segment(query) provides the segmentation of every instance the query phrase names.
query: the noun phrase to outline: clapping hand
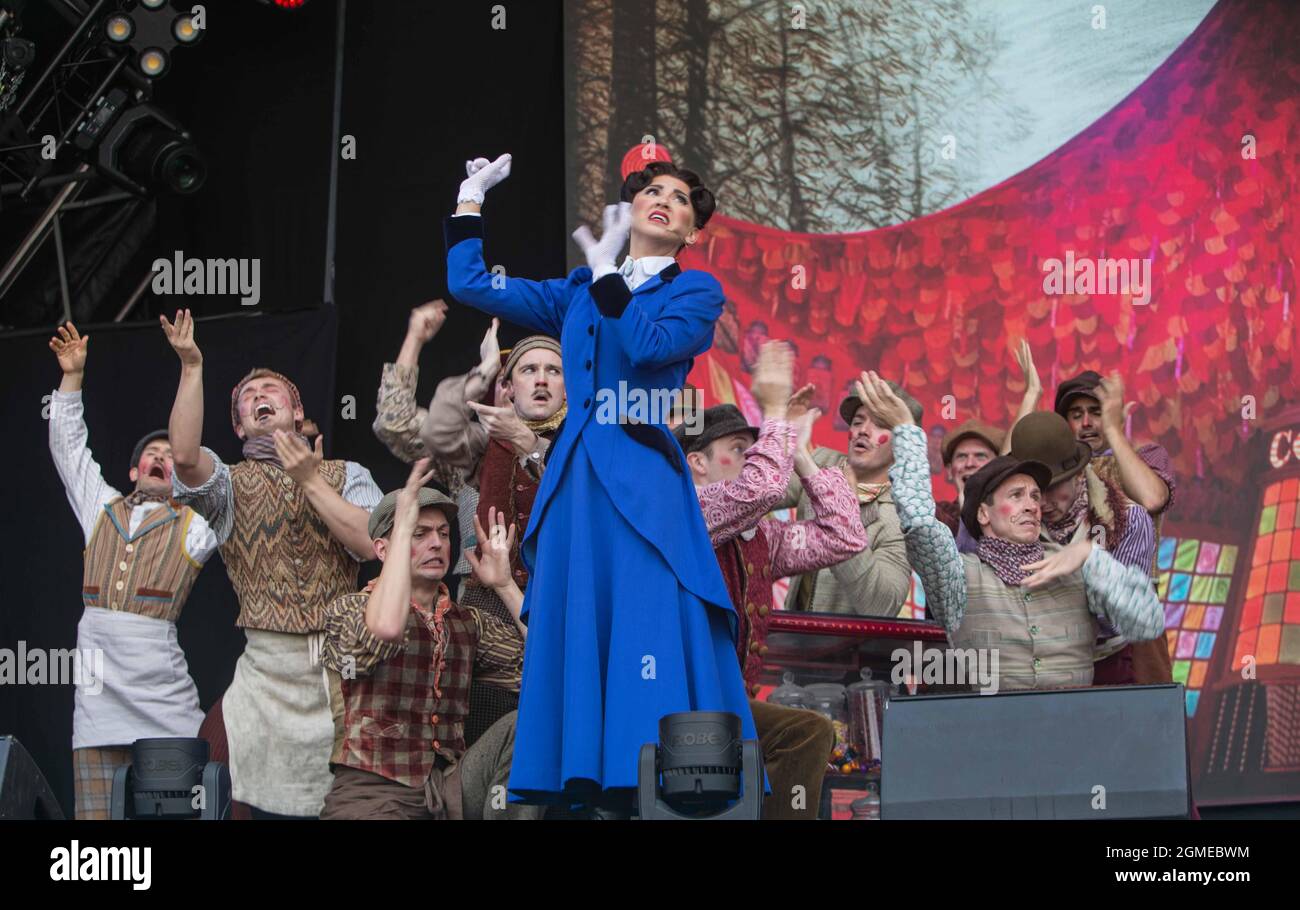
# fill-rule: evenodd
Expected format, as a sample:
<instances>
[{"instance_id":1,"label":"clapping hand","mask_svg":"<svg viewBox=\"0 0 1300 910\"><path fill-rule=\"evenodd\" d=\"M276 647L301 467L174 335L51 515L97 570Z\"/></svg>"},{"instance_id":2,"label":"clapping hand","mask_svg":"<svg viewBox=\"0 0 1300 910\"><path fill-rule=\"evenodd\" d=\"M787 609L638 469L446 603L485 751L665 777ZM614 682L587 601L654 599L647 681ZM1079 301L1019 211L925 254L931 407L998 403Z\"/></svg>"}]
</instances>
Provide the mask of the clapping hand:
<instances>
[{"instance_id":1,"label":"clapping hand","mask_svg":"<svg viewBox=\"0 0 1300 910\"><path fill-rule=\"evenodd\" d=\"M584 253L593 272L593 279L597 279L615 270L615 262L627 240L631 227L631 203L624 202L614 205L606 206L603 215L603 230L599 241L594 237L589 227L583 225L576 229L572 236Z\"/></svg>"}]
</instances>

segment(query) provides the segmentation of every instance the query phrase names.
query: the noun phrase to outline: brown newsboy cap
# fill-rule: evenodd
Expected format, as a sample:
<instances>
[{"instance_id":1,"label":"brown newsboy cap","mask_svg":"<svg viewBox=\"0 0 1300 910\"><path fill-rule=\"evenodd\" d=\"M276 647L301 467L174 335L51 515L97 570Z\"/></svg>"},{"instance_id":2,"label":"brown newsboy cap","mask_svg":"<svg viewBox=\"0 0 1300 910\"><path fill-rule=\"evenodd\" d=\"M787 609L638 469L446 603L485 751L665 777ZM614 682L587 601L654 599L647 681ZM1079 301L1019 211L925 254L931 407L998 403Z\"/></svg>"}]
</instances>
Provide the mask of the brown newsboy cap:
<instances>
[{"instance_id":1,"label":"brown newsboy cap","mask_svg":"<svg viewBox=\"0 0 1300 910\"><path fill-rule=\"evenodd\" d=\"M950 465L956 448L963 440L974 437L983 441L993 450L995 457L1000 451L1006 436L1006 431L973 417L957 427L945 438L942 448L943 465Z\"/></svg>"},{"instance_id":2,"label":"brown newsboy cap","mask_svg":"<svg viewBox=\"0 0 1300 910\"><path fill-rule=\"evenodd\" d=\"M730 434L744 432L751 434L757 440L759 428L750 425L738 408L731 404L723 404L704 409L699 433L687 434L688 423L683 423L674 428L673 433L685 453L701 451L714 441Z\"/></svg>"},{"instance_id":3,"label":"brown newsboy cap","mask_svg":"<svg viewBox=\"0 0 1300 910\"><path fill-rule=\"evenodd\" d=\"M986 496L992 494L1008 478L1017 474L1025 474L1031 477L1043 491L1050 485L1052 473L1046 465L1036 461L1024 460L1011 455L1002 455L990 461L966 481L961 519L972 536L977 539L983 535L977 519L978 508Z\"/></svg>"},{"instance_id":4,"label":"brown newsboy cap","mask_svg":"<svg viewBox=\"0 0 1300 910\"><path fill-rule=\"evenodd\" d=\"M395 490L385 495L371 513L368 522L368 535L372 540L386 537L391 531L395 521L397 498L399 491ZM449 522L455 524L458 508L455 502L443 493L431 488L423 487L419 489L418 501L420 509L432 506L436 506L442 509Z\"/></svg>"},{"instance_id":5,"label":"brown newsboy cap","mask_svg":"<svg viewBox=\"0 0 1300 910\"><path fill-rule=\"evenodd\" d=\"M1051 486L1054 486L1072 478L1085 469L1092 455L1091 447L1083 442L1076 440L1066 419L1055 412L1037 411L1021 419L1013 429L1011 452L1016 458L1040 462L1047 465L1052 472Z\"/></svg>"},{"instance_id":6,"label":"brown newsboy cap","mask_svg":"<svg viewBox=\"0 0 1300 910\"><path fill-rule=\"evenodd\" d=\"M922 405L896 382L888 379L885 383L906 405L918 427L922 425L923 410ZM839 413L845 423L851 425L855 414L858 408L864 405L856 393L851 393L840 402Z\"/></svg>"},{"instance_id":7,"label":"brown newsboy cap","mask_svg":"<svg viewBox=\"0 0 1300 910\"><path fill-rule=\"evenodd\" d=\"M1061 416L1066 416L1071 399L1082 395L1098 399L1096 390L1102 381L1102 376L1095 371L1089 370L1061 383L1058 387L1055 398L1054 411Z\"/></svg>"}]
</instances>

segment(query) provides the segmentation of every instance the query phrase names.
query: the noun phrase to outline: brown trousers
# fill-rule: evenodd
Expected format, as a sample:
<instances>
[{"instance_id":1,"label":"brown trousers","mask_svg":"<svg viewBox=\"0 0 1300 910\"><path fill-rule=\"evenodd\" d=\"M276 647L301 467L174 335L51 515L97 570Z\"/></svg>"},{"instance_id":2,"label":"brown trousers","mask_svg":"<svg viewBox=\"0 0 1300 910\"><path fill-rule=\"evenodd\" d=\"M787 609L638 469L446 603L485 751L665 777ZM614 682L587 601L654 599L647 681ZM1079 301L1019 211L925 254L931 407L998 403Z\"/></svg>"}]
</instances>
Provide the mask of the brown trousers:
<instances>
[{"instance_id":1,"label":"brown trousers","mask_svg":"<svg viewBox=\"0 0 1300 910\"><path fill-rule=\"evenodd\" d=\"M751 700L750 704L772 793L764 799L762 816L764 820L817 820L827 764L834 745L834 729L830 720L815 712Z\"/></svg>"},{"instance_id":2,"label":"brown trousers","mask_svg":"<svg viewBox=\"0 0 1300 910\"><path fill-rule=\"evenodd\" d=\"M385 820L465 818L475 820L531 820L541 818L545 808L508 802L507 789L514 744L516 712L510 712L495 723L469 748L455 767L435 769L422 787L413 788L371 772L340 765L334 765L334 781L326 796L321 820L347 820L366 819Z\"/></svg>"}]
</instances>

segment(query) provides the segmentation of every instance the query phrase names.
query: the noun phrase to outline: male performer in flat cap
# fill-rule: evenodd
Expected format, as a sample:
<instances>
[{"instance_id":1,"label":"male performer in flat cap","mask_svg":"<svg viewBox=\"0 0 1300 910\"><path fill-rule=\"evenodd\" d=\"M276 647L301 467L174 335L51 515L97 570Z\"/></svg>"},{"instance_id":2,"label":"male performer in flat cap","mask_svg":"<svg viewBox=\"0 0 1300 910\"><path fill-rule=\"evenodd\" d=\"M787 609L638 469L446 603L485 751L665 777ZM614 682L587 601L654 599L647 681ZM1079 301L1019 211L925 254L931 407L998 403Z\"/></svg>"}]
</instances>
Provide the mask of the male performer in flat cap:
<instances>
[{"instance_id":1,"label":"male performer in flat cap","mask_svg":"<svg viewBox=\"0 0 1300 910\"><path fill-rule=\"evenodd\" d=\"M956 427L943 441L942 456L948 479L957 490L957 499L936 503L936 517L956 535L958 531L965 483L967 479L999 454L1005 440L1006 432L977 418L973 418Z\"/></svg>"},{"instance_id":2,"label":"male performer in flat cap","mask_svg":"<svg viewBox=\"0 0 1300 910\"><path fill-rule=\"evenodd\" d=\"M752 427L734 405L724 404L706 410L698 433L689 432L684 422L673 431L685 453L715 551L739 619L737 649L772 791L764 800L764 819L814 819L817 815L826 764L835 742L832 724L820 714L752 700L759 690L775 579L828 567L868 547L857 501L842 471L833 467L819 468L805 449L819 410L807 410L794 422L785 419L792 386L793 357L787 346L771 341L760 348L754 371L753 394L763 413L763 428ZM797 473L816 513L812 520L785 522L763 517L785 494L792 471ZM803 808L796 808L791 796L796 786L804 787ZM800 390L800 404L814 392L811 386Z\"/></svg>"},{"instance_id":3,"label":"male performer in flat cap","mask_svg":"<svg viewBox=\"0 0 1300 910\"><path fill-rule=\"evenodd\" d=\"M867 372L860 381L859 396L882 423L894 425L897 459L891 472L909 556L924 584L931 613L945 626L952 646L963 649L997 649L1000 689L1079 687L1092 685L1097 619L1104 619L1132 641L1163 637L1163 610L1144 571L1118 562L1087 537L1062 546L1040 540L1042 490L1050 486L1051 472L1045 464L1000 455L967 480L962 520L979 544L976 554L958 554L951 532L935 518L923 434L906 406L878 376Z\"/></svg>"},{"instance_id":4,"label":"male performer in flat cap","mask_svg":"<svg viewBox=\"0 0 1300 910\"><path fill-rule=\"evenodd\" d=\"M1113 484L1102 479L1091 466L1092 449L1076 438L1064 418L1054 412L1038 411L1020 420L1012 432L1011 453L1020 460L1043 462L1052 470L1051 486L1044 491L1042 502L1042 538L1064 546L1074 540L1090 538L1120 562L1146 571L1152 563L1156 546L1154 528L1150 515L1139 505L1131 501ZM1094 685L1135 684L1131 644L1103 621L1095 655Z\"/></svg>"},{"instance_id":5,"label":"male performer in flat cap","mask_svg":"<svg viewBox=\"0 0 1300 910\"><path fill-rule=\"evenodd\" d=\"M1169 452L1161 445L1150 443L1135 447L1123 432L1126 415L1123 383L1117 371L1105 378L1093 371L1087 371L1059 385L1055 400L1055 411L1068 421L1077 438L1090 446L1094 453L1093 467L1098 476L1120 489L1131 500L1147 510L1154 524L1154 536L1158 546L1164 516L1174 504L1176 481ZM1133 675L1140 684L1168 683L1173 679L1168 645L1163 636L1157 641L1132 643ZM1155 549L1148 572L1155 574Z\"/></svg>"},{"instance_id":6,"label":"male performer in flat cap","mask_svg":"<svg viewBox=\"0 0 1300 910\"><path fill-rule=\"evenodd\" d=\"M507 802L506 793L513 749L515 715L512 711L495 722L471 748L464 743L463 729L469 707L469 683L474 673L519 674L522 658L514 642L525 631L518 618L524 596L511 576L509 554L518 530L492 507L487 528L476 517L483 556L468 555L477 579L496 593L510 615L508 623L452 601L443 580L451 561L451 527L457 507L449 497L424 485L433 475L428 458L417 461L404 487L385 496L370 515L368 530L383 571L360 592L339 597L326 610L322 664L326 667L335 729L331 764L334 776L321 817L325 819L520 819L541 817L543 809Z\"/></svg>"},{"instance_id":7,"label":"male performer in flat cap","mask_svg":"<svg viewBox=\"0 0 1300 910\"><path fill-rule=\"evenodd\" d=\"M421 433L429 411L417 403L418 358L421 351L436 335L446 320L447 304L440 299L413 308L408 320L408 329L396 360L383 365L376 407L376 418L372 426L376 436L398 459L409 464L429 454ZM479 495L476 478L467 475L467 471L440 458L433 458L434 481L442 485L456 501L461 549L461 556L449 576L459 581L470 577L471 570L464 553L477 546L472 519L477 514ZM494 388L492 404L499 408L511 405L510 392L499 373ZM494 349L496 328L494 324L489 330Z\"/></svg>"},{"instance_id":8,"label":"male performer in flat cap","mask_svg":"<svg viewBox=\"0 0 1300 910\"><path fill-rule=\"evenodd\" d=\"M563 368L559 342L547 335L528 336L515 345L502 365L497 336L499 320L494 318L480 346L480 364L466 375L445 378L439 384L420 431L423 447L435 458L464 475L466 485L478 491L474 507L480 522L485 522L492 508L522 528L526 528L543 471L545 455L567 413ZM479 674L471 688L471 708L466 726L466 743L471 744L499 718L517 708L521 679L519 674L504 678L495 674ZM460 602L503 621L510 619L496 592L467 576L459 594ZM525 590L529 579L516 544L511 553L511 572L519 587ZM510 400L493 406L483 402L497 384ZM482 541L462 535L462 548L465 558ZM515 646L522 655L523 638L515 637ZM500 370L504 380L494 383ZM462 529L469 522L461 518Z\"/></svg>"},{"instance_id":9,"label":"male performer in flat cap","mask_svg":"<svg viewBox=\"0 0 1300 910\"><path fill-rule=\"evenodd\" d=\"M254 815L317 817L332 779L328 765L334 730L319 661L324 608L337 597L355 590L359 563L374 554L366 528L370 511L382 496L367 469L350 461L324 460L320 435L313 450L301 434L304 416L299 390L288 378L265 368L252 370L232 389L230 414L235 433L243 442L244 460L228 467L201 439L203 420L202 355L194 339L193 317L181 310L174 324L160 316L162 328L181 361L181 376L169 426L176 466L171 485L178 501L192 505L212 526L241 609L236 623L245 629L247 644L219 708L228 747L234 799L253 808Z\"/></svg>"},{"instance_id":10,"label":"male performer in flat cap","mask_svg":"<svg viewBox=\"0 0 1300 910\"><path fill-rule=\"evenodd\" d=\"M817 467L836 467L845 473L860 503L861 521L867 532L870 546L831 567L792 578L786 602L786 609L877 616L897 616L909 592L912 578L890 483L889 469L894 459L891 428L879 425L854 394L841 400L838 412L848 426L848 454L824 447L817 447L811 455ZM812 518L812 502L797 477L791 481L785 498L776 508L797 507L797 519ZM890 385L906 402L918 427L922 417L922 406L896 383Z\"/></svg>"},{"instance_id":11,"label":"male performer in flat cap","mask_svg":"<svg viewBox=\"0 0 1300 910\"><path fill-rule=\"evenodd\" d=\"M96 678L79 680L75 693L73 727L75 813L77 818L108 819L113 774L118 766L131 764L131 744L142 738L195 736L203 718L195 686L178 643L176 623L201 568L216 548L217 540L203 517L171 500L172 456L166 430L148 432L133 448L129 477L135 489L125 497L105 480L91 452L83 414L82 391L89 336L81 336L70 321L49 341L64 375L51 400L48 438L54 464L82 530L85 542L82 594L85 609L78 624L77 653L102 655L102 665L90 664Z\"/></svg>"}]
</instances>

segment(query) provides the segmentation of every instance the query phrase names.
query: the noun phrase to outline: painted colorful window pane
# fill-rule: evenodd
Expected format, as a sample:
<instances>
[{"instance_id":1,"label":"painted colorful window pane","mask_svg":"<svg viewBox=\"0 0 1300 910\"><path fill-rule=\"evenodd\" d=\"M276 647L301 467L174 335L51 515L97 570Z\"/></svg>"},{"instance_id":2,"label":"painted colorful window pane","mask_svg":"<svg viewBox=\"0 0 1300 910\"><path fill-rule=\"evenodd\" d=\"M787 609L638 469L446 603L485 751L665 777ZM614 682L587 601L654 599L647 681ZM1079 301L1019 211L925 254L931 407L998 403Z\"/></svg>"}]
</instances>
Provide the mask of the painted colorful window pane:
<instances>
[{"instance_id":1,"label":"painted colorful window pane","mask_svg":"<svg viewBox=\"0 0 1300 910\"><path fill-rule=\"evenodd\" d=\"M1265 490L1257 533L1249 559L1250 569L1242 609L1235 629L1226 630L1235 635L1232 668L1240 668L1245 660L1253 660L1257 666L1300 665L1300 535L1293 531L1300 519L1300 486L1292 479L1271 484ZM1202 649L1198 638L1190 660L1194 663ZM1204 622L1220 623L1223 616L1209 617L1208 610ZM1180 638L1173 643L1176 652L1185 648ZM1165 549L1167 541L1162 541L1161 552ZM1204 647L1212 650L1213 643Z\"/></svg>"},{"instance_id":2,"label":"painted colorful window pane","mask_svg":"<svg viewBox=\"0 0 1300 910\"><path fill-rule=\"evenodd\" d=\"M1166 638L1172 661L1174 680L1185 685L1187 714L1194 714L1217 641L1238 557L1238 545L1192 538L1162 537L1157 552L1158 593L1165 606ZM1290 581L1290 530L1285 542L1286 558L1282 568L1274 570L1270 560L1276 535L1272 526L1265 531L1261 521L1261 536L1267 536L1269 549L1262 558L1255 554L1248 586L1258 589L1253 594L1257 618L1263 610L1266 590L1281 603L1285 600ZM1274 507L1274 522L1278 512Z\"/></svg>"}]
</instances>

